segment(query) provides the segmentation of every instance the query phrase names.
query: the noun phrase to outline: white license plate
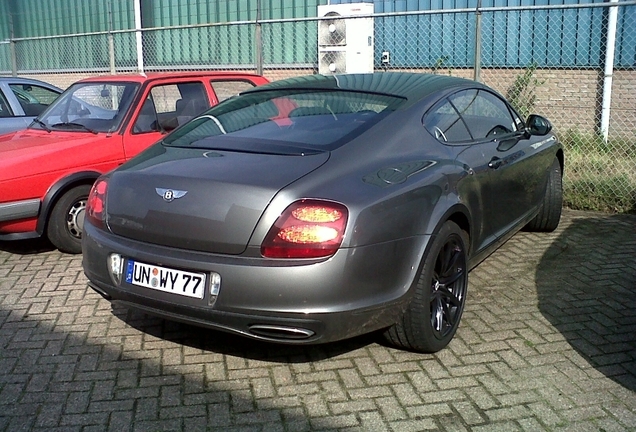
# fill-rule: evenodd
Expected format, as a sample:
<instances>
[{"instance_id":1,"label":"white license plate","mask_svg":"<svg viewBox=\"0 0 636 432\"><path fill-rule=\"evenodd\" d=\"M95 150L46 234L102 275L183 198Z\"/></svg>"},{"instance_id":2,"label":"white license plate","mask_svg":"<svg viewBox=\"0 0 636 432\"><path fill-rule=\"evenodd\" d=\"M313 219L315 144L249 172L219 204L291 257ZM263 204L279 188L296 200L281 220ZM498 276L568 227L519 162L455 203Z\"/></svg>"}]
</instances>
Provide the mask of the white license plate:
<instances>
[{"instance_id":1,"label":"white license plate","mask_svg":"<svg viewBox=\"0 0 636 432\"><path fill-rule=\"evenodd\" d=\"M204 295L205 280L205 274L189 272L154 265L150 265L130 260L128 260L126 270L126 282L134 285L185 296L202 299Z\"/></svg>"}]
</instances>

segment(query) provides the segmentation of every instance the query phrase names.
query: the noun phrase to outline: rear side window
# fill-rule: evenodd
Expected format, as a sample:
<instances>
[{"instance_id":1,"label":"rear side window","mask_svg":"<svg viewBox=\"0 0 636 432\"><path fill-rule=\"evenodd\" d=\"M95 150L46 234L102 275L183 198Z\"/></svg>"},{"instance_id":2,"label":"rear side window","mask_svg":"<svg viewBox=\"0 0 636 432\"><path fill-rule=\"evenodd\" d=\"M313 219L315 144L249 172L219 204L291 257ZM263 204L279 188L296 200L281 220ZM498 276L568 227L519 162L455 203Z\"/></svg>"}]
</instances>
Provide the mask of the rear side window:
<instances>
[{"instance_id":1,"label":"rear side window","mask_svg":"<svg viewBox=\"0 0 636 432\"><path fill-rule=\"evenodd\" d=\"M470 141L472 138L466 126L453 105L447 99L425 116L424 123L425 128L440 141L450 143Z\"/></svg>"},{"instance_id":2,"label":"rear side window","mask_svg":"<svg viewBox=\"0 0 636 432\"><path fill-rule=\"evenodd\" d=\"M219 102L221 102L246 90L253 88L254 84L248 81L240 80L225 80L221 81L212 81L211 84Z\"/></svg>"}]
</instances>

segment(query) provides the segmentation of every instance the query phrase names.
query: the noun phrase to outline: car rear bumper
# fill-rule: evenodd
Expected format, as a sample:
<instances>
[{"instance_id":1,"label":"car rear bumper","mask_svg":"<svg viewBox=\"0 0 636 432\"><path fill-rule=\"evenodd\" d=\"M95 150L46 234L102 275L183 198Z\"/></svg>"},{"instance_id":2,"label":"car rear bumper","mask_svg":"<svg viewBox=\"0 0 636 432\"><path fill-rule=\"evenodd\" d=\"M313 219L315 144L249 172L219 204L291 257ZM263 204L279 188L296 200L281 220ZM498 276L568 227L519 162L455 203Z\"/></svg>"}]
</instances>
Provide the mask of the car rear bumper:
<instances>
[{"instance_id":1,"label":"car rear bumper","mask_svg":"<svg viewBox=\"0 0 636 432\"><path fill-rule=\"evenodd\" d=\"M395 323L410 297L410 289L419 267L420 254L429 238L418 237L353 249L343 249L327 260L290 261L220 255L186 251L128 240L97 229L86 223L83 241L83 265L91 287L111 302L176 321L236 333L256 339L295 344L321 343L344 339L390 326ZM221 275L221 287L216 297L207 289L202 299L187 297L137 286L124 282L116 284L108 273L107 260L111 252L144 263L195 272L214 273Z\"/></svg>"}]
</instances>

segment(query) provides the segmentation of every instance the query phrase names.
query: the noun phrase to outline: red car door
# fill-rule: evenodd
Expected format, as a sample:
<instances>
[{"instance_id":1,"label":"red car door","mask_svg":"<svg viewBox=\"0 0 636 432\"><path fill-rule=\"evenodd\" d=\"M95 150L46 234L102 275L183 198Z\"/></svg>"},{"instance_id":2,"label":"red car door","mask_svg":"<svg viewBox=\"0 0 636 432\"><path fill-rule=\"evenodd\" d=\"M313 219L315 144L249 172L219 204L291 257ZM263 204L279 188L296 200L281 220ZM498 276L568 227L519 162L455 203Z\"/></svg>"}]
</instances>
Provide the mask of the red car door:
<instances>
[{"instance_id":1,"label":"red car door","mask_svg":"<svg viewBox=\"0 0 636 432\"><path fill-rule=\"evenodd\" d=\"M206 85L203 80L194 78L176 78L172 79L158 80L152 82L145 88L141 99L134 111L124 133L124 152L127 160L135 156L140 152L159 140L166 134L187 121L199 112L207 109L210 105Z\"/></svg>"},{"instance_id":2,"label":"red car door","mask_svg":"<svg viewBox=\"0 0 636 432\"><path fill-rule=\"evenodd\" d=\"M258 85L268 83L267 79L260 76L221 73L217 74L202 75L198 77L184 77L153 81L147 87L140 102L134 112L124 135L124 147L126 159L130 159L146 148L159 140L167 133L184 124L202 112L224 100L243 91Z\"/></svg>"}]
</instances>

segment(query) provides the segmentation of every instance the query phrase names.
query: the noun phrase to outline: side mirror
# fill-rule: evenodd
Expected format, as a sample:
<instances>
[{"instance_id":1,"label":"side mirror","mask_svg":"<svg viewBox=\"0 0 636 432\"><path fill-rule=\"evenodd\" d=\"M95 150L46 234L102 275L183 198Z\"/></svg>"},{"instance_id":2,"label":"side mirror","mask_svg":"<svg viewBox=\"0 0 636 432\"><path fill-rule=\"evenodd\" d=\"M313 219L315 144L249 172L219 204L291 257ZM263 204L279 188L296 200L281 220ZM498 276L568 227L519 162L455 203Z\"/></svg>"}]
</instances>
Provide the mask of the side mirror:
<instances>
[{"instance_id":1,"label":"side mirror","mask_svg":"<svg viewBox=\"0 0 636 432\"><path fill-rule=\"evenodd\" d=\"M531 135L543 136L548 134L552 130L552 126L550 122L545 118L541 116L532 114L528 118L526 122L526 128L527 132Z\"/></svg>"}]
</instances>

